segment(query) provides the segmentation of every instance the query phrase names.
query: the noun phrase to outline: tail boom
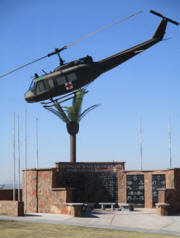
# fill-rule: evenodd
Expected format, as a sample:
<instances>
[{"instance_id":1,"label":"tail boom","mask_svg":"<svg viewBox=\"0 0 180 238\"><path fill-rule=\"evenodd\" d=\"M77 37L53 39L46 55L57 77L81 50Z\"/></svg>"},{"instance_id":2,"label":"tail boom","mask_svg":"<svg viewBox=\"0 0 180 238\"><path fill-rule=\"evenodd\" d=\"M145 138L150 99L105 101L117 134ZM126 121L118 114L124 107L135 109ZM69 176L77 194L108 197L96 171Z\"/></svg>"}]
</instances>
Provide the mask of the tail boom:
<instances>
[{"instance_id":1,"label":"tail boom","mask_svg":"<svg viewBox=\"0 0 180 238\"><path fill-rule=\"evenodd\" d=\"M116 67L122 63L133 57L147 49L154 45L162 40L165 34L167 23L170 22L174 24L179 25L179 23L171 19L165 17L159 13L156 12L152 10L150 12L158 16L162 17L162 19L155 32L152 38L151 39L144 42L128 49L118 53L106 58L101 60L97 62L98 64L98 69L99 73L103 73Z\"/></svg>"}]
</instances>

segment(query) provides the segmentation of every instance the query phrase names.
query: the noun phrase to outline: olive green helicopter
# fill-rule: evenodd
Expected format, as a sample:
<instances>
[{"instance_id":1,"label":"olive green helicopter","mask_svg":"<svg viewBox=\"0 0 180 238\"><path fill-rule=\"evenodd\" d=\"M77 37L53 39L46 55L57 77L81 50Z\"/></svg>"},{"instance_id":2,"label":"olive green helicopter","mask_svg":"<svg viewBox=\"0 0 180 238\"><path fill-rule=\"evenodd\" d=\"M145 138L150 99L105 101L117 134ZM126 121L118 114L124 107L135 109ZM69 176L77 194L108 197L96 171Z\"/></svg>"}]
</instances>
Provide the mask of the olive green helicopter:
<instances>
[{"instance_id":1,"label":"olive green helicopter","mask_svg":"<svg viewBox=\"0 0 180 238\"><path fill-rule=\"evenodd\" d=\"M25 93L24 97L27 102L30 103L42 101L49 99L53 102L53 98L58 96L65 95L65 96L59 98L61 99L72 94L79 89L90 83L103 73L112 69L117 66L142 52L157 43L163 40L168 21L179 26L179 23L166 17L161 14L151 10L150 12L162 18L156 30L151 39L125 50L117 53L111 56L95 62L91 56L87 56L64 64L64 62L60 55L60 52L79 42L79 41L88 37L111 26L129 18L140 13L141 11L134 14L124 19L122 19L112 24L102 28L82 38L81 39L61 48L57 48L51 53L15 69L1 76L0 77L1 78L20 69L45 58L54 55L58 55L60 65L53 70L55 71L48 73L44 72L43 75L34 74L34 77L28 91Z\"/></svg>"}]
</instances>

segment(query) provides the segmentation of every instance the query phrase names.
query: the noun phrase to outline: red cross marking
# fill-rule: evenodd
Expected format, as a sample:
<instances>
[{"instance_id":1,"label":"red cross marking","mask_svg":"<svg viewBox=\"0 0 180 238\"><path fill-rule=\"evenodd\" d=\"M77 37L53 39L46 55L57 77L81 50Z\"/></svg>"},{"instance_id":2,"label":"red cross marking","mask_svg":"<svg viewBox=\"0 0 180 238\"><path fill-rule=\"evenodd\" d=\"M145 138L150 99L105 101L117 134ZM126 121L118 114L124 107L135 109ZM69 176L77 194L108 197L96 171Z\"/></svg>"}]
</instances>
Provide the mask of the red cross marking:
<instances>
[{"instance_id":1,"label":"red cross marking","mask_svg":"<svg viewBox=\"0 0 180 238\"><path fill-rule=\"evenodd\" d=\"M68 90L72 88L73 88L73 86L71 82L69 82L65 84L66 89Z\"/></svg>"}]
</instances>

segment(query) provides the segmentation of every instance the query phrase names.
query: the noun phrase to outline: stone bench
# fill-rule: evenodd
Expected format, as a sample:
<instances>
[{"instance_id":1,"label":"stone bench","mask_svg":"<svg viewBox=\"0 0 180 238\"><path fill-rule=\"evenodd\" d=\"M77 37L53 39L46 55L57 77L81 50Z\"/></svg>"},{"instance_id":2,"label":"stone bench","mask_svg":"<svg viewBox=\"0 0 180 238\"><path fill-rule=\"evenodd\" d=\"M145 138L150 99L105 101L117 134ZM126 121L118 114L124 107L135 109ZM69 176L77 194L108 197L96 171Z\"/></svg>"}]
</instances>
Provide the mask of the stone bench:
<instances>
[{"instance_id":1,"label":"stone bench","mask_svg":"<svg viewBox=\"0 0 180 238\"><path fill-rule=\"evenodd\" d=\"M100 208L103 209L104 211L106 206L110 206L112 211L113 209L114 211L114 207L116 206L116 203L114 202L110 203L112 202L101 202L98 204L102 207Z\"/></svg>"},{"instance_id":2,"label":"stone bench","mask_svg":"<svg viewBox=\"0 0 180 238\"><path fill-rule=\"evenodd\" d=\"M168 211L170 204L166 203L158 203L154 204L156 205L156 210L158 215L163 216L167 216L168 215Z\"/></svg>"},{"instance_id":3,"label":"stone bench","mask_svg":"<svg viewBox=\"0 0 180 238\"><path fill-rule=\"evenodd\" d=\"M88 212L89 212L94 209L96 203L90 202L86 202L88 203L83 203L83 211Z\"/></svg>"},{"instance_id":4,"label":"stone bench","mask_svg":"<svg viewBox=\"0 0 180 238\"><path fill-rule=\"evenodd\" d=\"M67 208L68 210L68 214L73 216L76 217L81 217L82 211L83 203L66 203Z\"/></svg>"},{"instance_id":5,"label":"stone bench","mask_svg":"<svg viewBox=\"0 0 180 238\"><path fill-rule=\"evenodd\" d=\"M134 209L134 205L133 204L125 203L118 203L119 209L121 211L133 211Z\"/></svg>"}]
</instances>

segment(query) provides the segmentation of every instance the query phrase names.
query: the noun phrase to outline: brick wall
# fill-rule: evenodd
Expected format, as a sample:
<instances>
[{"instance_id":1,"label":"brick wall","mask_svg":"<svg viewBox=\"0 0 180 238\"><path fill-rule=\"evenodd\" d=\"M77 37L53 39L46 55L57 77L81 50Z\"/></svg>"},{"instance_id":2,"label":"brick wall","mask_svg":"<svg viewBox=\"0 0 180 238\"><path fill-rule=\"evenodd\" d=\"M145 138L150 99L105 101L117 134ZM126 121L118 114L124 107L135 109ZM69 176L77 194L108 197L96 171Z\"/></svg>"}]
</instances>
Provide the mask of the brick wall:
<instances>
[{"instance_id":1,"label":"brick wall","mask_svg":"<svg viewBox=\"0 0 180 238\"><path fill-rule=\"evenodd\" d=\"M23 175L23 200L25 203L26 212L55 213L66 213L66 207L64 204L71 201L72 194L72 190L71 189L61 188L53 188L52 185L52 169L42 169L38 170L27 170L27 196L26 198L25 179L26 175L24 170Z\"/></svg>"},{"instance_id":2,"label":"brick wall","mask_svg":"<svg viewBox=\"0 0 180 238\"><path fill-rule=\"evenodd\" d=\"M27 198L26 200L25 179L25 170L23 173L23 199L25 203L26 212L36 212L59 213L67 213L67 208L64 203L81 202L96 202L111 201L126 203L127 201L127 176L139 176L141 179L141 185L136 185L138 190L138 186L142 188L141 191L135 191L137 197L143 197L143 206L146 208L152 208L158 200L158 188L163 186L167 189L166 194L161 194L161 201L165 195L167 201L175 201L177 205L175 206L180 208L180 169L145 171L124 171L124 163L107 163L63 163L56 163L56 168L51 169L27 170ZM171 190L176 186L176 194L179 199L175 198L174 192ZM131 185L128 186L132 189Z\"/></svg>"},{"instance_id":3,"label":"brick wall","mask_svg":"<svg viewBox=\"0 0 180 238\"><path fill-rule=\"evenodd\" d=\"M37 192L37 185L36 181L37 177L37 171L35 170L27 170L25 175L24 171L23 174L22 184L23 190L23 199L25 206L26 212L32 212L32 213L37 211L37 198L36 200ZM26 174L27 176L27 192L26 189L25 183L26 179ZM26 196L27 193L27 198Z\"/></svg>"},{"instance_id":4,"label":"brick wall","mask_svg":"<svg viewBox=\"0 0 180 238\"><path fill-rule=\"evenodd\" d=\"M168 177L171 182L172 187L170 189L170 187L166 189L159 189L158 194L159 203L167 203L170 205L168 210L169 214L173 214L179 212L180 212L180 169L171 169L173 170L169 170L169 172ZM173 172L173 177L172 175Z\"/></svg>"},{"instance_id":5,"label":"brick wall","mask_svg":"<svg viewBox=\"0 0 180 238\"><path fill-rule=\"evenodd\" d=\"M13 201L0 201L0 214L3 215L19 216L23 216L24 214L24 204L23 202Z\"/></svg>"}]
</instances>

